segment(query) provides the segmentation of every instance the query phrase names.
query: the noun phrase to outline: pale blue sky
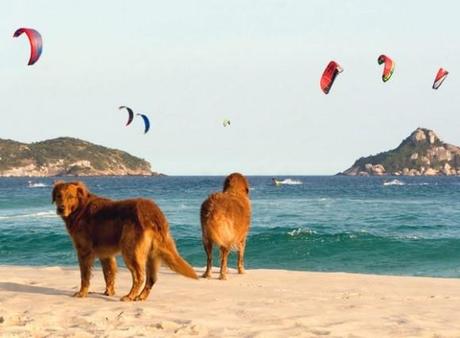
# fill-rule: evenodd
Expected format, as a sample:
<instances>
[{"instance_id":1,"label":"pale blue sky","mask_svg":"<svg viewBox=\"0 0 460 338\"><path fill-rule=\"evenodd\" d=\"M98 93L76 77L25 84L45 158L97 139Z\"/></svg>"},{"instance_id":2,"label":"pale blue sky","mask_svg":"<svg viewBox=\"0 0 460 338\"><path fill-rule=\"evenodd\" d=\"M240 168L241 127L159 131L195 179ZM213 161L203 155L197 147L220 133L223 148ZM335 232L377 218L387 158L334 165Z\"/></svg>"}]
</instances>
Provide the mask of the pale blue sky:
<instances>
[{"instance_id":1,"label":"pale blue sky","mask_svg":"<svg viewBox=\"0 0 460 338\"><path fill-rule=\"evenodd\" d=\"M29 142L64 136L76 137L109 147L122 149L151 162L153 170L171 174L226 174L235 170L250 174L334 174L349 167L356 158L392 148L418 126L434 129L446 142L460 144L460 76L459 3L455 1L311 1L295 0L109 1L28 1L14 0L0 3L0 88L3 116L0 128L0 137ZM44 42L42 58L33 66L27 66L29 51L25 36L14 40L11 35L18 27L32 27L41 32ZM345 70L337 79L329 95L324 95L319 88L319 79L326 64L334 58ZM152 124L151 131L144 136L141 120L135 120L131 127L125 128L126 113L118 110L120 104L149 115ZM382 52L396 60L395 73L389 82L383 84L377 58ZM438 91L431 90L435 73L441 65L451 73ZM224 117L233 121L230 127L222 128Z\"/></svg>"}]
</instances>

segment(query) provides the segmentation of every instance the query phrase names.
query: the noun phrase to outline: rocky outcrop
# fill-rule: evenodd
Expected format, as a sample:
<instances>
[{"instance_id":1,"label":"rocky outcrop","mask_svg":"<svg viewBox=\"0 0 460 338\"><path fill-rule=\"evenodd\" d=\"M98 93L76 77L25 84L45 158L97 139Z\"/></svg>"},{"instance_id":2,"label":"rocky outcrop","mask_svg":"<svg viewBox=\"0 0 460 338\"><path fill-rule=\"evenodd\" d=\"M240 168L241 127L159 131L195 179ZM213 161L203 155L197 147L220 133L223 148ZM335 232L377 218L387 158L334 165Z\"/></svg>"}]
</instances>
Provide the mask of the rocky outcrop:
<instances>
[{"instance_id":1,"label":"rocky outcrop","mask_svg":"<svg viewBox=\"0 0 460 338\"><path fill-rule=\"evenodd\" d=\"M434 131L422 128L418 128L395 149L372 156L360 158L351 167L340 174L352 176L387 175L422 176L452 175L460 175L460 147L442 142Z\"/></svg>"},{"instance_id":2,"label":"rocky outcrop","mask_svg":"<svg viewBox=\"0 0 460 338\"><path fill-rule=\"evenodd\" d=\"M100 176L123 175L155 175L151 169L150 163L120 150L107 148L74 138L63 137L29 144L0 139L0 176L79 176Z\"/></svg>"}]
</instances>

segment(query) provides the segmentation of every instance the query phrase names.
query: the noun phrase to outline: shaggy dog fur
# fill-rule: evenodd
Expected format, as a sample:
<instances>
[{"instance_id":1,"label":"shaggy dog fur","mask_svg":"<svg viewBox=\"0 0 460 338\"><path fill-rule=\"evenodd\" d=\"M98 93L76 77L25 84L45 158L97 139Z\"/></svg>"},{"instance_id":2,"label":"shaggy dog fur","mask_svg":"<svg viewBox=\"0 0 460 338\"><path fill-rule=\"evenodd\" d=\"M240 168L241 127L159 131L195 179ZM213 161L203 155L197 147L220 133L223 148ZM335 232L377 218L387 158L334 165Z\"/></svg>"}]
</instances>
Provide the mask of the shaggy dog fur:
<instances>
[{"instance_id":1,"label":"shaggy dog fur","mask_svg":"<svg viewBox=\"0 0 460 338\"><path fill-rule=\"evenodd\" d=\"M223 188L223 192L213 193L202 204L200 214L204 249L207 255L207 267L203 277L208 278L211 276L212 259L212 248L214 243L220 247L221 256L220 279L226 279L227 269L227 258L230 250L234 249L238 251L238 257L237 261L238 273L244 273L244 252L251 219L251 206L249 198L249 185L247 179L239 173L232 173L226 178Z\"/></svg>"},{"instance_id":2,"label":"shaggy dog fur","mask_svg":"<svg viewBox=\"0 0 460 338\"><path fill-rule=\"evenodd\" d=\"M100 259L106 284L105 295L113 295L115 291L115 282L116 264L115 255L121 252L125 263L132 275L132 287L128 294L122 297L122 301L145 300L148 296L157 279L157 274L161 261L165 262L172 270L191 278L197 278L195 271L177 252L174 241L169 232L169 225L164 215L157 205L151 200L138 198L118 201L114 201L91 194L82 182L73 182L65 183L61 181L55 183L52 193L52 201L56 203L57 213L63 220L77 252L81 275L81 289L73 295L77 297L85 297L88 293L90 281L91 270L95 257Z\"/></svg>"}]
</instances>

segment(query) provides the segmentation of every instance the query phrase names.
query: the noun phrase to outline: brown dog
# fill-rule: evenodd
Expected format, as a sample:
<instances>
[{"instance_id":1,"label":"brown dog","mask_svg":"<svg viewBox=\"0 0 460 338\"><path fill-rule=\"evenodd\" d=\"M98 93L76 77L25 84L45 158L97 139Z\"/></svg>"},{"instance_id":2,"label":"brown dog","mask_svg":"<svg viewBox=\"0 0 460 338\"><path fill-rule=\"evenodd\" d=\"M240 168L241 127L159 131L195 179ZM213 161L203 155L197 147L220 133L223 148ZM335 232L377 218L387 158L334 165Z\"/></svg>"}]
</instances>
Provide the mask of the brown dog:
<instances>
[{"instance_id":1,"label":"brown dog","mask_svg":"<svg viewBox=\"0 0 460 338\"><path fill-rule=\"evenodd\" d=\"M247 235L249 230L251 215L251 206L249 198L249 186L248 182L244 176L238 173L233 173L226 178L223 188L223 192L213 193L202 203L200 215L204 248L207 255L207 267L203 277L208 278L211 276L212 261L212 248L214 243L220 246L221 258L220 279L226 279L227 267L227 258L230 250L235 249L238 251L238 273L244 273L244 253Z\"/></svg>"},{"instance_id":2,"label":"brown dog","mask_svg":"<svg viewBox=\"0 0 460 338\"><path fill-rule=\"evenodd\" d=\"M145 199L134 199L114 201L91 194L82 182L73 182L65 183L61 181L55 183L51 199L56 203L57 213L64 221L77 252L81 275L81 289L73 296L78 297L85 297L88 293L91 272L91 268L96 257L100 259L106 284L105 295L114 295L114 290L116 267L115 255L120 252L127 267L131 272L133 281L131 291L120 300L126 301L146 299L157 279L157 274L161 261L165 262L171 269L185 276L196 279L197 275L191 266L181 258L176 249L174 241L169 232L169 225L163 213L153 201ZM144 284L145 279L145 285L141 293L141 288Z\"/></svg>"}]
</instances>

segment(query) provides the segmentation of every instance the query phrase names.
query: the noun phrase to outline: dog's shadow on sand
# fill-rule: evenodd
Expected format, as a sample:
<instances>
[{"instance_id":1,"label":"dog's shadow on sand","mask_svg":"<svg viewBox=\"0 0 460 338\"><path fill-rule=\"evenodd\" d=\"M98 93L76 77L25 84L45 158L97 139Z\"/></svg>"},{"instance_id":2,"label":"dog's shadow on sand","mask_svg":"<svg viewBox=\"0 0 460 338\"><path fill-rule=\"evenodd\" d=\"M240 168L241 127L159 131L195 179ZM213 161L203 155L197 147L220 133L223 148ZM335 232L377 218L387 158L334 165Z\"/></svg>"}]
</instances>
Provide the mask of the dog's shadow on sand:
<instances>
[{"instance_id":1,"label":"dog's shadow on sand","mask_svg":"<svg viewBox=\"0 0 460 338\"><path fill-rule=\"evenodd\" d=\"M10 282L0 282L0 291L14 292L23 293L28 293L48 295L63 296L72 296L73 292L72 291L68 291L45 287L32 285L22 284Z\"/></svg>"},{"instance_id":2,"label":"dog's shadow on sand","mask_svg":"<svg viewBox=\"0 0 460 338\"><path fill-rule=\"evenodd\" d=\"M46 295L59 296L67 296L71 298L76 291L69 291L52 288L33 285L23 284L8 282L0 282L0 291L12 292L21 293L29 293ZM118 301L106 296L102 293L94 292L89 292L88 298L96 298L103 299L107 301Z\"/></svg>"}]
</instances>

